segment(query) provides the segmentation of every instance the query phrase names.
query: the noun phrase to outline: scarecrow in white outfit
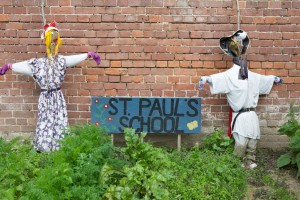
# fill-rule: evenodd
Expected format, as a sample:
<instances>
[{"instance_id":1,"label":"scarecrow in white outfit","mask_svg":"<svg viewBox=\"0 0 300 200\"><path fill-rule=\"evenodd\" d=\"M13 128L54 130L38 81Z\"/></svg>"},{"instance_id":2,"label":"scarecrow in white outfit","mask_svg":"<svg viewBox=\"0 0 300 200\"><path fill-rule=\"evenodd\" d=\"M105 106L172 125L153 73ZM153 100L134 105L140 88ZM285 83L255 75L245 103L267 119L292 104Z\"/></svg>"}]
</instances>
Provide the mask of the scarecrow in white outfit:
<instances>
[{"instance_id":1,"label":"scarecrow in white outfit","mask_svg":"<svg viewBox=\"0 0 300 200\"><path fill-rule=\"evenodd\" d=\"M242 56L246 51L249 45L249 38L246 32L242 30L239 30L232 35L227 37L220 38L220 47L225 53L233 58L234 65L231 68L224 72L215 74L208 76L202 76L199 82L199 89L203 88L204 84L208 83L212 94L226 94L226 96L232 112L232 120L230 120L230 127L229 138L233 135L235 142L234 154L244 160L244 166L251 169L257 167L255 160L255 155L257 142L260 137L260 128L258 116L255 111L260 94L269 94L274 82L277 83L282 83L282 79L276 76L270 75L262 75L249 71L247 67L247 61Z\"/></svg>"},{"instance_id":2,"label":"scarecrow in white outfit","mask_svg":"<svg viewBox=\"0 0 300 200\"><path fill-rule=\"evenodd\" d=\"M68 56L62 56L58 55L58 49L61 44L60 35L54 20L52 22L44 26L44 31L41 38L45 40L47 57L39 58L34 58L30 60L17 63L4 65L0 70L0 75L4 75L8 69L12 69L13 72L24 74L31 76L41 89L38 105L38 117L36 131L33 143L35 149L39 152L50 152L59 149L60 146L58 141L64 137L63 134L68 127L68 121L66 103L61 90L61 86L66 72L66 68L75 66L89 57L92 57L99 66L100 62L100 56L93 52L90 52L83 54Z\"/></svg>"}]
</instances>

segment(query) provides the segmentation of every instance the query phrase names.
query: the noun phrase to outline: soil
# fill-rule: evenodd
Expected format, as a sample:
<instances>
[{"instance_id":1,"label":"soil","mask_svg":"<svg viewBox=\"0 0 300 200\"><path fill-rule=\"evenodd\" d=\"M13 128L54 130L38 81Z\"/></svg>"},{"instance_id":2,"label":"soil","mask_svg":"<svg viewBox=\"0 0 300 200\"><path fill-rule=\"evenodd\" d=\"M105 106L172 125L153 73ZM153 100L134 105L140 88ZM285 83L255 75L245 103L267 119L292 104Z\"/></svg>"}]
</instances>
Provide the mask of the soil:
<instances>
[{"instance_id":1,"label":"soil","mask_svg":"<svg viewBox=\"0 0 300 200\"><path fill-rule=\"evenodd\" d=\"M279 169L277 168L276 164L277 160L280 156L286 152L273 151L268 149L259 149L257 155L256 159L259 166L251 172L253 176L248 177L248 186L249 184L246 200L270 199L276 199L281 200L281 198L274 197L274 193L272 197L268 196L274 189L271 188L262 181L262 177L268 174L274 180L276 184L275 189L280 190L277 188L284 188L294 194L296 200L300 200L300 177L297 179L297 166L289 166Z\"/></svg>"}]
</instances>

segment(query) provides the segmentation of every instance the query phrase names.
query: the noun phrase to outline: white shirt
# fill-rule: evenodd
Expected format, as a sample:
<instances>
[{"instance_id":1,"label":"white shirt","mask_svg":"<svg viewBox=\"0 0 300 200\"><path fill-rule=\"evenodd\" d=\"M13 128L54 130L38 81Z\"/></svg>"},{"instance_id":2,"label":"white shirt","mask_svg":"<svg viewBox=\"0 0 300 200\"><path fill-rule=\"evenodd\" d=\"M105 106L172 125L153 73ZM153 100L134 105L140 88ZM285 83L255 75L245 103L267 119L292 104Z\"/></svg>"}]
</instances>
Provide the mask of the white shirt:
<instances>
[{"instance_id":1,"label":"white shirt","mask_svg":"<svg viewBox=\"0 0 300 200\"><path fill-rule=\"evenodd\" d=\"M234 64L233 67L226 71L221 73L215 74L210 76L211 78L210 90L212 94L217 94L222 93L226 94L227 99L230 106L234 112L232 118L233 116L233 120L237 114L237 112L243 108L256 108L260 93L261 94L269 94L270 91L273 85L275 76L271 75L267 76L248 71L248 79L242 80L238 79L240 66ZM259 121L258 117L254 111L250 111L241 113L236 120L235 126L233 131L245 137L256 139L260 139L260 134Z\"/></svg>"}]
</instances>

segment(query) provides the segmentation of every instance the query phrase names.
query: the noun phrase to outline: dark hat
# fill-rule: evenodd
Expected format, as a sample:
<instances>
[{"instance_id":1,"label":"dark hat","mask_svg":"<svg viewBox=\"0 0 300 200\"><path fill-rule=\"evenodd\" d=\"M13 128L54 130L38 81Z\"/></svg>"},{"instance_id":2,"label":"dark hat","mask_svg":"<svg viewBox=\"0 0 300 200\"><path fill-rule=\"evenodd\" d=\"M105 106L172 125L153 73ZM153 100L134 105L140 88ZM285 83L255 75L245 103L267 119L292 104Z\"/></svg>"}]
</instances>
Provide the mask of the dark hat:
<instances>
[{"instance_id":1,"label":"dark hat","mask_svg":"<svg viewBox=\"0 0 300 200\"><path fill-rule=\"evenodd\" d=\"M249 38L246 32L242 30L239 30L234 33L234 34L227 37L224 37L220 39L220 48L228 55L234 57L238 57L246 52L250 42Z\"/></svg>"}]
</instances>

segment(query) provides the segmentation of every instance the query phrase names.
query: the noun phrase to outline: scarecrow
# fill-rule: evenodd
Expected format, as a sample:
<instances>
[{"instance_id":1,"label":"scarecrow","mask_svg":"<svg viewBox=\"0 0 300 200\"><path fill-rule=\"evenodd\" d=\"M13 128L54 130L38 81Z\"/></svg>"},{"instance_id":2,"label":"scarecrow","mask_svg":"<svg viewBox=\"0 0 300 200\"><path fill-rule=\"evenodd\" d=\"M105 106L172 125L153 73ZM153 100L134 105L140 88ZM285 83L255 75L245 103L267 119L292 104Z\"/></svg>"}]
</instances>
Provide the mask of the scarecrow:
<instances>
[{"instance_id":1,"label":"scarecrow","mask_svg":"<svg viewBox=\"0 0 300 200\"><path fill-rule=\"evenodd\" d=\"M66 72L66 67L73 67L88 58L93 58L99 66L100 62L100 58L97 53L91 52L77 55L67 56L58 55L58 50L61 43L60 34L56 26L55 20L52 22L44 25L44 30L41 36L45 43L46 47L46 56L42 58L34 58L30 60L11 64L5 64L0 70L0 75L4 75L10 68L14 72L31 76L41 89L41 91L38 102L38 117L36 130L33 142L34 149L39 152L50 152L59 149L60 146L58 141L64 137L63 134L66 130L68 126L68 121L66 103L61 90L61 86Z\"/></svg>"},{"instance_id":2,"label":"scarecrow","mask_svg":"<svg viewBox=\"0 0 300 200\"><path fill-rule=\"evenodd\" d=\"M242 56L246 51L250 42L249 38L246 32L242 30L238 30L232 35L221 38L219 42L222 50L228 55L232 57L234 65L226 71L208 76L202 76L199 82L199 89L203 88L204 84L208 83L212 94L226 94L227 99L230 106L231 113L229 123L230 126L228 135L233 137L235 141L234 154L243 159L243 166L252 169L258 166L255 161L256 144L260 138L260 131L259 120L255 110L257 106L259 95L264 94L269 94L274 83L282 83L282 79L276 76L270 75L262 75L249 71L247 65L247 61Z\"/></svg>"}]
</instances>

